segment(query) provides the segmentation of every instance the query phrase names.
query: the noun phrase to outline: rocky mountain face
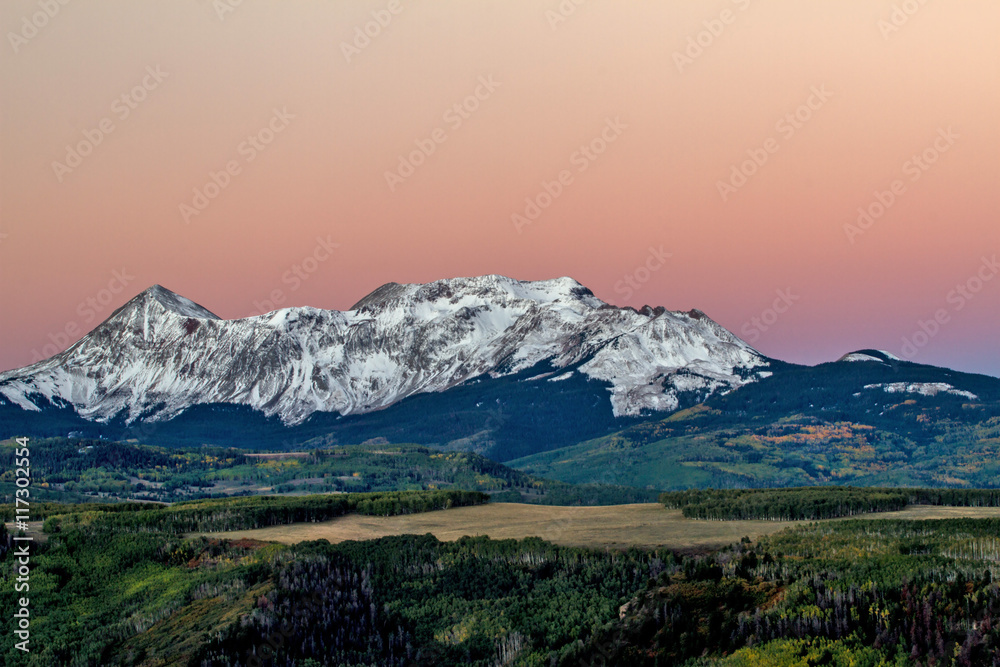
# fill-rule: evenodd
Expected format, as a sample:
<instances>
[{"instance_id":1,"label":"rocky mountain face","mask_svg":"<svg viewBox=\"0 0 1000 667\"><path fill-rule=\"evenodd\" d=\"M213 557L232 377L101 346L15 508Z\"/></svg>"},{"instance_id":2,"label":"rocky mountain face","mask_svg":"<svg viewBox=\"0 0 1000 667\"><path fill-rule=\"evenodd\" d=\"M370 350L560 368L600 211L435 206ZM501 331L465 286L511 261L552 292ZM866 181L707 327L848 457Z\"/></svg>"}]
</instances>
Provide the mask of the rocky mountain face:
<instances>
[{"instance_id":1,"label":"rocky mountain face","mask_svg":"<svg viewBox=\"0 0 1000 667\"><path fill-rule=\"evenodd\" d=\"M0 402L29 411L59 405L92 422L166 421L196 406L224 404L251 408L288 426L299 425L317 412L351 416L382 410L414 395L445 392L484 378L518 377L521 382L561 383L579 376L605 385L612 414L620 417L677 409L685 397L703 398L728 391L768 375L769 360L702 313L613 307L596 298L590 290L570 278L524 282L493 275L420 284L387 283L344 312L297 306L243 319L223 320L201 306L156 284L138 295L73 346L58 355L24 368L0 373Z\"/></svg>"}]
</instances>

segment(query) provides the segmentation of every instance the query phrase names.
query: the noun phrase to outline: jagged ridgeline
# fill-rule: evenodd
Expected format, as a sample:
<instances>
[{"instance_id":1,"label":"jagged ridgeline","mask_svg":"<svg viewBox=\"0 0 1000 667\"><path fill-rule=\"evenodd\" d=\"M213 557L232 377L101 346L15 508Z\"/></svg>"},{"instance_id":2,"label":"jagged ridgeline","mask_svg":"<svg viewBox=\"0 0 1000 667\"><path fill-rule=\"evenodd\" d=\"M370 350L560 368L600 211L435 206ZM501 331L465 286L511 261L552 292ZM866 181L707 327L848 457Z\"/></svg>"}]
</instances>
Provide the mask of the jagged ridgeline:
<instances>
[{"instance_id":1,"label":"jagged ridgeline","mask_svg":"<svg viewBox=\"0 0 1000 667\"><path fill-rule=\"evenodd\" d=\"M650 412L672 410L761 378L771 362L700 311L620 308L604 302L572 278L525 282L494 275L409 285L386 284L345 311L298 307L227 321L188 299L157 285L137 295L72 347L33 365L0 373L0 434L62 435L72 432L118 439L137 437L146 442L227 445L283 448L321 434L335 433L340 444L355 444L375 437L426 444L453 444L504 460L606 434Z\"/></svg>"},{"instance_id":2,"label":"jagged ridgeline","mask_svg":"<svg viewBox=\"0 0 1000 667\"><path fill-rule=\"evenodd\" d=\"M907 505L939 505L963 507L1000 507L1000 489L931 489L909 488L867 488L822 486L785 489L738 489L734 490L708 489L660 493L659 499L667 508L680 509L686 518L717 520L810 520L850 516L866 513L903 510Z\"/></svg>"}]
</instances>

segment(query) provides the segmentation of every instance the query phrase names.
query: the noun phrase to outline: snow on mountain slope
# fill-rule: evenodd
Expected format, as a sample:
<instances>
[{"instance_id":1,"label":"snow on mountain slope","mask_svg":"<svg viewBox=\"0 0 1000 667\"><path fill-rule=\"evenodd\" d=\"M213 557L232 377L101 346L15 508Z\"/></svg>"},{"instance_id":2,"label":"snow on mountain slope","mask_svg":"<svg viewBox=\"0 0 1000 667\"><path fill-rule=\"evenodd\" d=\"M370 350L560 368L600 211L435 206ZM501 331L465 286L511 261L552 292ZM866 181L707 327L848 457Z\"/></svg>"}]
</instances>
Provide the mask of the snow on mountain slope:
<instances>
[{"instance_id":1,"label":"snow on mountain slope","mask_svg":"<svg viewBox=\"0 0 1000 667\"><path fill-rule=\"evenodd\" d=\"M839 362L870 362L889 363L901 361L899 357L883 350L872 350L862 350L846 354L837 360Z\"/></svg>"},{"instance_id":2,"label":"snow on mountain slope","mask_svg":"<svg viewBox=\"0 0 1000 667\"><path fill-rule=\"evenodd\" d=\"M71 405L85 419L104 421L120 415L129 421L169 419L195 404L226 403L250 406L294 426L316 411L356 414L381 409L415 393L444 391L479 375L508 375L548 360L555 369L571 367L609 385L615 415L634 415L643 410L675 410L680 392L695 391L703 395L737 387L757 377L750 369L769 365L763 356L702 313L613 307L596 298L592 292L571 278L527 282L497 275L404 285L389 282L344 312L302 307L288 308L245 319L223 320L193 302L157 285L136 296L80 341L57 356L24 368L0 373L0 397L27 409L38 409L39 397Z\"/></svg>"},{"instance_id":3,"label":"snow on mountain slope","mask_svg":"<svg viewBox=\"0 0 1000 667\"><path fill-rule=\"evenodd\" d=\"M869 361L882 363L882 359L867 354L859 353L850 353L841 357L838 361L843 362L848 362Z\"/></svg>"},{"instance_id":4,"label":"snow on mountain slope","mask_svg":"<svg viewBox=\"0 0 1000 667\"><path fill-rule=\"evenodd\" d=\"M888 383L868 384L863 387L866 389L881 389L888 393L915 393L926 396L934 396L942 392L970 399L971 400L977 400L978 396L968 391L957 389L950 384L942 382L918 382L914 383L898 382Z\"/></svg>"}]
</instances>

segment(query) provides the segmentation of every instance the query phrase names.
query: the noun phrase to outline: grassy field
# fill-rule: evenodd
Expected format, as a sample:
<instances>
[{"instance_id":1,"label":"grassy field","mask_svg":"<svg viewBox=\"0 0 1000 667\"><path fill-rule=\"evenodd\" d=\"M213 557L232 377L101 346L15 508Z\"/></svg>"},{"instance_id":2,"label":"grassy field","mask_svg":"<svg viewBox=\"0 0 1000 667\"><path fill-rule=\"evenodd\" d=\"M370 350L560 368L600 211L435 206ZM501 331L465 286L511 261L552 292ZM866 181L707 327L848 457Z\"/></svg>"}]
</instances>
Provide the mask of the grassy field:
<instances>
[{"instance_id":1,"label":"grassy field","mask_svg":"<svg viewBox=\"0 0 1000 667\"><path fill-rule=\"evenodd\" d=\"M349 540L367 540L393 535L431 533L441 540L452 541L464 536L486 535L495 539L515 539L536 536L560 545L607 548L644 547L663 547L679 549L698 549L724 546L740 540L744 535L753 539L805 522L747 521L703 521L683 518L680 510L668 510L655 503L589 507L547 507L525 504L500 503L415 514L387 517L350 515L319 523L303 523L248 530L199 534L236 539L247 538L292 544L308 540L326 539L333 543ZM1000 508L978 508L923 506L911 506L901 511L862 515L866 517L909 519L970 518L1000 518Z\"/></svg>"}]
</instances>

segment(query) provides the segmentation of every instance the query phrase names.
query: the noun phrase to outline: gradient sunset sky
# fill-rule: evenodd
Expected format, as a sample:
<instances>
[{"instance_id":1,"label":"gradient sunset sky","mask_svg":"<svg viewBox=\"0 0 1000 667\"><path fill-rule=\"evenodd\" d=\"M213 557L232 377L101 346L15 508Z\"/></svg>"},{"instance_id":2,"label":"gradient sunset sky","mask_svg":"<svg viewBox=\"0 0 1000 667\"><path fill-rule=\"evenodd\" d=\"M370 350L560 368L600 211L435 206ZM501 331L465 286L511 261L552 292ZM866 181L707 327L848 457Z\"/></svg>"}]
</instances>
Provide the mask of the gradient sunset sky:
<instances>
[{"instance_id":1,"label":"gradient sunset sky","mask_svg":"<svg viewBox=\"0 0 1000 667\"><path fill-rule=\"evenodd\" d=\"M915 0L742 0L627 2L616 0L392 0L224 0L75 2L4 0L0 7L4 38L0 70L0 369L14 368L62 350L147 286L159 283L230 319L260 313L276 295L281 304L345 309L381 284L496 273L529 280L572 275L610 304L702 310L766 354L794 362L819 363L859 348L877 347L916 361L1000 376L1000 267L1000 3L990 0L920 3ZM859 208L874 215L859 223Z\"/></svg>"}]
</instances>

